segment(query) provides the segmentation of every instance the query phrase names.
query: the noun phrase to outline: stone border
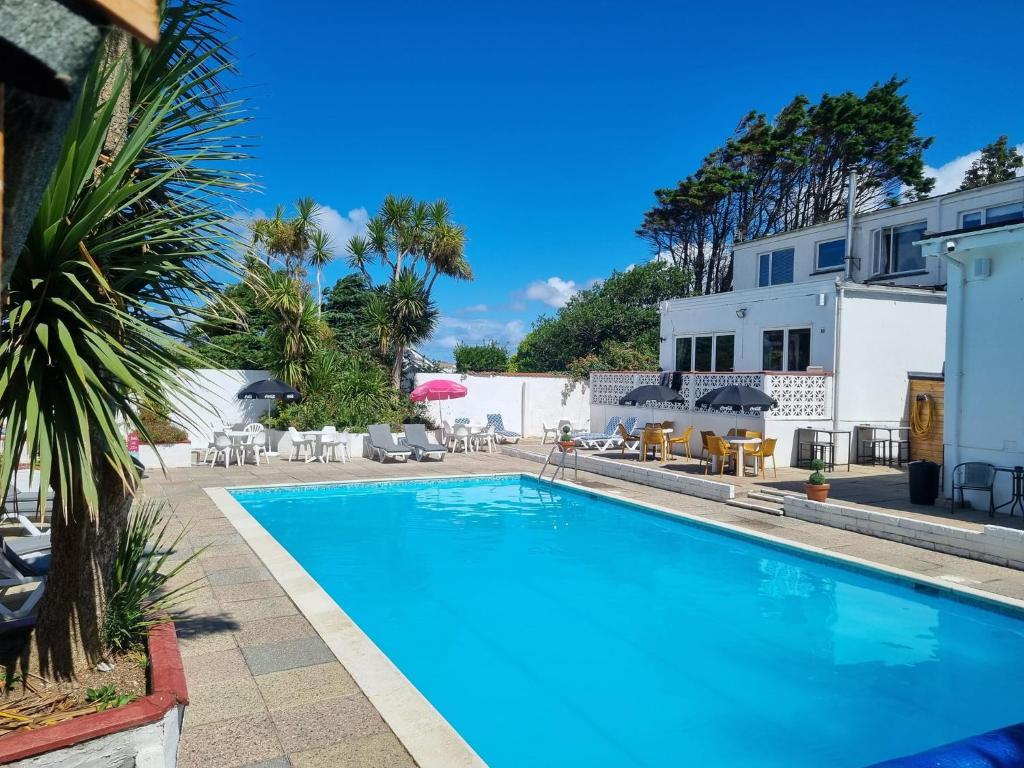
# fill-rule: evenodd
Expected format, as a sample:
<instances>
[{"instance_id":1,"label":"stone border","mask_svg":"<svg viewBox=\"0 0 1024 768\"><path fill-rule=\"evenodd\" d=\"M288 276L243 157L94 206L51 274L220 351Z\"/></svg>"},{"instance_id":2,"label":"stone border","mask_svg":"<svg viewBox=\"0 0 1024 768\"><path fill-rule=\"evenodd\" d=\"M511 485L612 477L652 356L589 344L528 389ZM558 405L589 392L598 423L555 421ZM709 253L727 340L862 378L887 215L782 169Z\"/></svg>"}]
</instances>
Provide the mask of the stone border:
<instances>
[{"instance_id":1,"label":"stone border","mask_svg":"<svg viewBox=\"0 0 1024 768\"><path fill-rule=\"evenodd\" d=\"M578 466L580 470L608 477L625 480L643 485L681 493L715 501L725 502L735 498L735 487L729 483L704 479L685 474L644 467L635 462L629 463L600 458L596 455L578 454ZM512 447L504 446L502 452L512 457L543 463L547 457L542 453L538 454L522 447ZM567 458L566 467L567 472L572 469L572 465Z\"/></svg>"},{"instance_id":2,"label":"stone border","mask_svg":"<svg viewBox=\"0 0 1024 768\"><path fill-rule=\"evenodd\" d=\"M849 506L833 502L815 502L796 496L787 496L783 504L786 516L895 541L918 547L1024 571L1024 531L987 524L980 531Z\"/></svg>"},{"instance_id":3,"label":"stone border","mask_svg":"<svg viewBox=\"0 0 1024 768\"><path fill-rule=\"evenodd\" d=\"M486 764L451 725L295 559L230 493L226 487L203 489L257 555L358 685L416 762L422 768L487 768ZM245 485L245 489L316 485L348 485L367 481L336 481L319 483L287 483L262 486ZM394 480L444 479L444 476L419 476ZM463 475L453 475L449 478L467 477Z\"/></svg>"}]
</instances>

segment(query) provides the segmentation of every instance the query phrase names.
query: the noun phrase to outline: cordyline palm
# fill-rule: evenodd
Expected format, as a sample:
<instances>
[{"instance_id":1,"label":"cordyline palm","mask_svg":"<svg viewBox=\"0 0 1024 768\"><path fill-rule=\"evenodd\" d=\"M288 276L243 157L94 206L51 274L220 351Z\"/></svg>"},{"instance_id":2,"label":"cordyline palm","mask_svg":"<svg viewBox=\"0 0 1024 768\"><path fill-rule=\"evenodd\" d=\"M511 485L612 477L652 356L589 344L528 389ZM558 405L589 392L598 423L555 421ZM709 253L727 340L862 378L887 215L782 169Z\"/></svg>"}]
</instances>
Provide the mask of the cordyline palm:
<instances>
[{"instance_id":1,"label":"cordyline palm","mask_svg":"<svg viewBox=\"0 0 1024 768\"><path fill-rule=\"evenodd\" d=\"M386 329L382 323L386 315L383 304L377 301L375 323L379 330L382 348L396 356L392 376L396 387L400 382L402 357L410 345L429 336L437 316L431 301L432 289L439 275L462 280L473 280L473 272L464 254L465 228L452 222L449 206L443 199L433 203L417 202L410 197L397 197L389 195L385 199L378 214L367 223L366 235L353 237L347 245L349 265L363 274L372 286L373 280L369 269L376 264L389 272L386 293L392 296L398 283L404 278L407 284L397 291L411 297L412 281L418 282L423 299L435 314L430 331L421 335L408 334L397 328Z\"/></svg>"},{"instance_id":2,"label":"cordyline palm","mask_svg":"<svg viewBox=\"0 0 1024 768\"><path fill-rule=\"evenodd\" d=\"M321 258L327 250L327 242L317 222L321 209L312 198L304 197L296 202L296 216L288 217L283 206L278 206L273 217L253 220L250 225L252 245L256 252L262 251L266 256L266 264L272 268L278 263L290 278L302 278L305 274L305 268L311 249L320 237Z\"/></svg>"},{"instance_id":3,"label":"cordyline palm","mask_svg":"<svg viewBox=\"0 0 1024 768\"><path fill-rule=\"evenodd\" d=\"M406 349L427 338L433 333L438 317L438 311L428 295L423 280L409 269L403 269L396 280L380 288L370 297L366 307L367 321L379 338L382 354L394 354L392 366L392 382L395 387L400 386L403 356Z\"/></svg>"},{"instance_id":4,"label":"cordyline palm","mask_svg":"<svg viewBox=\"0 0 1024 768\"><path fill-rule=\"evenodd\" d=\"M233 271L231 229L221 210L226 200L246 185L246 179L231 166L243 156L235 130L244 119L239 103L228 101L218 78L229 68L228 51L218 42L225 13L218 3L189 3L165 8L161 42L151 51L136 46L114 69L98 64L85 83L57 166L11 280L9 305L0 329L0 420L6 420L6 438L0 469L0 494L5 493L20 456L37 462L40 486L54 488L51 570L35 633L39 667L57 677L68 677L95 663L104 653L99 636L118 540L138 481L123 437L125 426L149 440L138 409L143 400L170 411L173 393L183 394L174 372L203 363L180 342L185 326L217 292L211 270ZM103 152L114 111L123 93L130 93L128 123L115 153ZM100 103L104 83L110 94Z\"/></svg>"},{"instance_id":5,"label":"cordyline palm","mask_svg":"<svg viewBox=\"0 0 1024 768\"><path fill-rule=\"evenodd\" d=\"M314 266L316 271L317 305L318 317L322 312L322 269L333 260L334 256L329 235L322 230L317 229L312 236L308 258L309 263Z\"/></svg>"}]
</instances>

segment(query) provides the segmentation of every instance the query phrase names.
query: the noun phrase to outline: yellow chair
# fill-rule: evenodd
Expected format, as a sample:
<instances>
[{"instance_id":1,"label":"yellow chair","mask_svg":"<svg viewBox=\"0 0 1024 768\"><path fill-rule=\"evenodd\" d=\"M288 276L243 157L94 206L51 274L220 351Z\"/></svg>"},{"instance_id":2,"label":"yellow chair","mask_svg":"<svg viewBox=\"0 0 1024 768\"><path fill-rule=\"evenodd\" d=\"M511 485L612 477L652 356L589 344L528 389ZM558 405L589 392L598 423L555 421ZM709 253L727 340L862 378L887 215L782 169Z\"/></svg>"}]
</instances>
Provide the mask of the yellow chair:
<instances>
[{"instance_id":1,"label":"yellow chair","mask_svg":"<svg viewBox=\"0 0 1024 768\"><path fill-rule=\"evenodd\" d=\"M762 478L766 480L766 460L771 458L773 466L773 477L777 478L776 464L774 455L777 439L773 438L766 438L760 445L747 451L745 455L749 456L756 457L760 460Z\"/></svg>"},{"instance_id":2,"label":"yellow chair","mask_svg":"<svg viewBox=\"0 0 1024 768\"><path fill-rule=\"evenodd\" d=\"M668 444L669 456L672 457L672 446L678 444L683 446L685 458L692 460L690 442L694 428L693 425L689 425L682 435L668 438Z\"/></svg>"},{"instance_id":3,"label":"yellow chair","mask_svg":"<svg viewBox=\"0 0 1024 768\"><path fill-rule=\"evenodd\" d=\"M648 448L654 448L661 451L661 460L665 461L666 445L665 434L662 428L656 425L653 426L649 425L644 428L641 436L640 449L640 461L646 461Z\"/></svg>"},{"instance_id":4,"label":"yellow chair","mask_svg":"<svg viewBox=\"0 0 1024 768\"><path fill-rule=\"evenodd\" d=\"M705 474L708 474L711 464L711 457L719 456L720 468L720 475L724 475L726 463L730 457L736 457L736 452L725 439L719 436L712 436L707 439L708 451L708 463L705 467Z\"/></svg>"},{"instance_id":5,"label":"yellow chair","mask_svg":"<svg viewBox=\"0 0 1024 768\"><path fill-rule=\"evenodd\" d=\"M763 439L763 433L759 431L749 430L744 430L746 438L752 438Z\"/></svg>"},{"instance_id":6,"label":"yellow chair","mask_svg":"<svg viewBox=\"0 0 1024 768\"><path fill-rule=\"evenodd\" d=\"M715 436L714 432L709 430L707 431L703 430L700 432L701 438L701 450L700 461L703 462L708 452L708 442L709 438Z\"/></svg>"}]
</instances>

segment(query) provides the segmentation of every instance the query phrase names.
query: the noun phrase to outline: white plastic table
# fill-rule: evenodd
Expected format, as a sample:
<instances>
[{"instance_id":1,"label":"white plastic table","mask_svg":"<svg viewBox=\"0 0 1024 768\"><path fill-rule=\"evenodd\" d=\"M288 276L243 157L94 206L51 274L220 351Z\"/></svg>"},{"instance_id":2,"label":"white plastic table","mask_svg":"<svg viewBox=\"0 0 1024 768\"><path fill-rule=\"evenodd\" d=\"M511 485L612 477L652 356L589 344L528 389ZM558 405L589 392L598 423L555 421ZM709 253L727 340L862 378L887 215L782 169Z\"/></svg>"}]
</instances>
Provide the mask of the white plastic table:
<instances>
[{"instance_id":1,"label":"white plastic table","mask_svg":"<svg viewBox=\"0 0 1024 768\"><path fill-rule=\"evenodd\" d=\"M313 437L316 442L315 450L307 455L305 459L305 463L310 463L314 461L319 461L326 464L326 460L323 455L322 442L322 438L325 433L323 430L302 430L301 433L304 437Z\"/></svg>"},{"instance_id":2,"label":"white plastic table","mask_svg":"<svg viewBox=\"0 0 1024 768\"><path fill-rule=\"evenodd\" d=\"M744 459L745 446L756 447L762 443L762 438L752 438L733 436L726 436L722 438L737 450L737 469L735 475L744 477L746 473ZM755 477L757 473L756 458L755 460Z\"/></svg>"}]
</instances>

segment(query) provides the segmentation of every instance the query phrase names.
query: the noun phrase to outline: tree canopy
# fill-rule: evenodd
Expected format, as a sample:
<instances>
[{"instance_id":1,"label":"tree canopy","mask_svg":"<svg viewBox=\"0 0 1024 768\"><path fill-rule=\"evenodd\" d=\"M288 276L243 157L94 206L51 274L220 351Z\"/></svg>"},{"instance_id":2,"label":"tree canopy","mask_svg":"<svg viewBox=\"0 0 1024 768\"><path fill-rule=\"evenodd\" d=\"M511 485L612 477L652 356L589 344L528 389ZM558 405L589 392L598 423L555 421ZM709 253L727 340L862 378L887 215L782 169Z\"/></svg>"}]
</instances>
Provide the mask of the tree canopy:
<instances>
[{"instance_id":1,"label":"tree canopy","mask_svg":"<svg viewBox=\"0 0 1024 768\"><path fill-rule=\"evenodd\" d=\"M982 148L980 157L974 161L966 172L959 190L966 190L1013 179L1024 165L1024 157L1015 147L1009 146L1007 135L1002 135L998 139Z\"/></svg>"},{"instance_id":2,"label":"tree canopy","mask_svg":"<svg viewBox=\"0 0 1024 768\"><path fill-rule=\"evenodd\" d=\"M509 355L507 349L495 341L491 340L479 345L467 345L460 343L455 346L454 353L457 372L504 372L508 370L509 364Z\"/></svg>"},{"instance_id":3,"label":"tree canopy","mask_svg":"<svg viewBox=\"0 0 1024 768\"><path fill-rule=\"evenodd\" d=\"M513 362L516 370L527 372L567 371L574 360L595 354L604 359L608 358L625 359L621 349L613 350L610 345L614 343L627 344L639 354L647 354L646 360L657 359L660 321L658 303L665 300L689 295L693 282L691 272L679 266L658 260L621 272L615 272L606 280L573 296L554 316L541 316L519 346Z\"/></svg>"},{"instance_id":4,"label":"tree canopy","mask_svg":"<svg viewBox=\"0 0 1024 768\"><path fill-rule=\"evenodd\" d=\"M836 95L824 94L817 104L798 95L772 120L756 110L745 115L734 134L705 157L698 169L673 187L655 190L656 205L646 213L637 234L651 245L654 252L691 271L691 292L702 295L730 289L732 281L732 243L841 218L845 212L847 180L852 171L858 172L856 210L864 211L929 194L935 182L924 175L923 154L933 139L917 136L917 117L910 109L901 90L906 81L893 78L870 88L862 97L849 91Z\"/></svg>"}]
</instances>

